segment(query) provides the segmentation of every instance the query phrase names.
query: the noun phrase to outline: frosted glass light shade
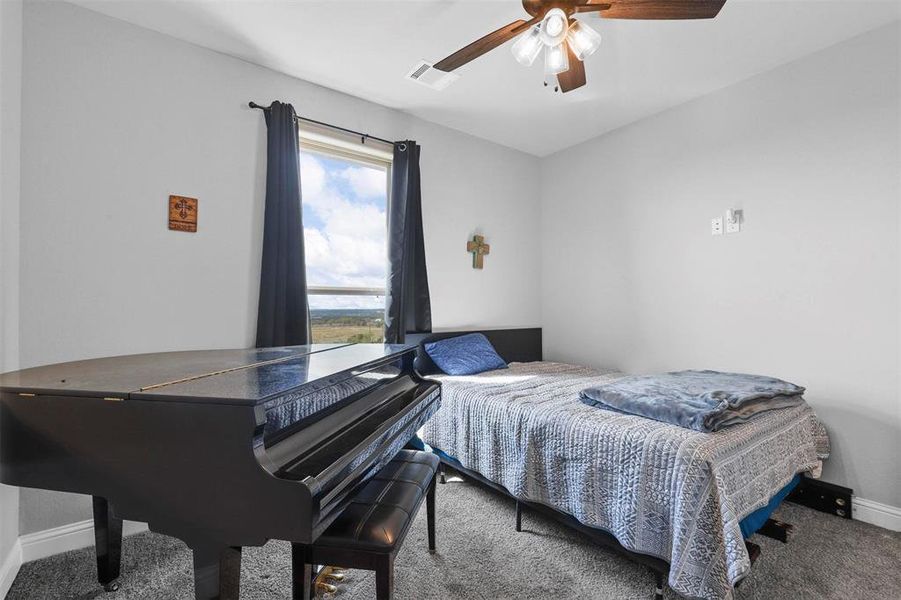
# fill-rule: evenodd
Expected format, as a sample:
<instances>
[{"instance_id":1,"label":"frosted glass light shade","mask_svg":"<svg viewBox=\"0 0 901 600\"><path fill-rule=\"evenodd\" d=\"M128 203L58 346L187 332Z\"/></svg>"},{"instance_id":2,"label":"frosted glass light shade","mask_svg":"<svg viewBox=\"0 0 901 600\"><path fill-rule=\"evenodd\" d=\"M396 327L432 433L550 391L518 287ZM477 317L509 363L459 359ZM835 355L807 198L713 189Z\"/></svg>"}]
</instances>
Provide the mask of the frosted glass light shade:
<instances>
[{"instance_id":1,"label":"frosted glass light shade","mask_svg":"<svg viewBox=\"0 0 901 600\"><path fill-rule=\"evenodd\" d=\"M565 42L554 46L547 48L545 55L545 75L552 76L569 70L569 60Z\"/></svg>"},{"instance_id":2,"label":"frosted glass light shade","mask_svg":"<svg viewBox=\"0 0 901 600\"><path fill-rule=\"evenodd\" d=\"M601 37L599 33L590 27L574 19L570 26L567 39L574 53L578 59L582 61L593 53L599 48L601 41Z\"/></svg>"},{"instance_id":3,"label":"frosted glass light shade","mask_svg":"<svg viewBox=\"0 0 901 600\"><path fill-rule=\"evenodd\" d=\"M523 34L521 34L511 48L512 53L518 62L526 66L530 66L534 63L544 46L541 39L540 26L535 25Z\"/></svg>"},{"instance_id":4,"label":"frosted glass light shade","mask_svg":"<svg viewBox=\"0 0 901 600\"><path fill-rule=\"evenodd\" d=\"M541 23L541 37L546 47L553 47L563 42L566 38L568 32L569 24L568 19L565 12L559 8L552 8L546 14Z\"/></svg>"}]
</instances>

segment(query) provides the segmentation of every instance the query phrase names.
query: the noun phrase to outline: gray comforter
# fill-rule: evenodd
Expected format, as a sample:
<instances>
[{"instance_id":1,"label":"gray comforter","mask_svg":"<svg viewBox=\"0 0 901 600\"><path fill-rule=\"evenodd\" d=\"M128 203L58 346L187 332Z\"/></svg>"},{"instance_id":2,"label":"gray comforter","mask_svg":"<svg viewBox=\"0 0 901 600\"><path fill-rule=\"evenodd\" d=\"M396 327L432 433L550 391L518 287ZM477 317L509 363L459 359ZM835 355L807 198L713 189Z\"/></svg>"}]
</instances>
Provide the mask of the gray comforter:
<instances>
[{"instance_id":1,"label":"gray comforter","mask_svg":"<svg viewBox=\"0 0 901 600\"><path fill-rule=\"evenodd\" d=\"M626 548L670 561L669 586L684 596L713 599L730 598L734 584L749 573L750 564L738 521L763 505L798 472L817 472L828 451L828 438L808 405L765 413L743 425L714 433L703 433L636 416L596 409L579 402L580 390L618 379L624 375L557 363L512 363L509 369L459 377L442 376L442 406L420 432L425 442L457 458L464 466L501 485L517 497L548 505L574 516L584 524L611 532Z\"/></svg>"},{"instance_id":2,"label":"gray comforter","mask_svg":"<svg viewBox=\"0 0 901 600\"><path fill-rule=\"evenodd\" d=\"M745 422L763 412L802 405L804 388L782 380L766 376L710 371L695 371L691 370L647 375L628 376L614 381L582 390L581 398L584 403L600 408L632 414L704 432L710 432Z\"/></svg>"}]
</instances>

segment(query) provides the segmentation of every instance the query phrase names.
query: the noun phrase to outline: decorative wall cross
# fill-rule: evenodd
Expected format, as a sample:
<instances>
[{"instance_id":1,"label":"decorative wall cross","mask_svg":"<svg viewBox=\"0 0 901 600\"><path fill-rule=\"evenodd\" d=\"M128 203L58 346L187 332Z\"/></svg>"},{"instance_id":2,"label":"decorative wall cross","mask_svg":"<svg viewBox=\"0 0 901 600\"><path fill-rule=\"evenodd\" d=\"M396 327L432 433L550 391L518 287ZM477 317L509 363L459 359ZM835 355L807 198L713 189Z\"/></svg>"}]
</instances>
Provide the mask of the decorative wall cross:
<instances>
[{"instance_id":1,"label":"decorative wall cross","mask_svg":"<svg viewBox=\"0 0 901 600\"><path fill-rule=\"evenodd\" d=\"M474 235L473 240L467 243L467 251L473 254L473 269L483 269L483 264L484 256L490 254L490 246L484 243L484 237L480 235Z\"/></svg>"},{"instance_id":2,"label":"decorative wall cross","mask_svg":"<svg viewBox=\"0 0 901 600\"><path fill-rule=\"evenodd\" d=\"M195 198L184 197L175 195L169 195L169 229L178 231L197 232L198 206L198 200Z\"/></svg>"}]
</instances>

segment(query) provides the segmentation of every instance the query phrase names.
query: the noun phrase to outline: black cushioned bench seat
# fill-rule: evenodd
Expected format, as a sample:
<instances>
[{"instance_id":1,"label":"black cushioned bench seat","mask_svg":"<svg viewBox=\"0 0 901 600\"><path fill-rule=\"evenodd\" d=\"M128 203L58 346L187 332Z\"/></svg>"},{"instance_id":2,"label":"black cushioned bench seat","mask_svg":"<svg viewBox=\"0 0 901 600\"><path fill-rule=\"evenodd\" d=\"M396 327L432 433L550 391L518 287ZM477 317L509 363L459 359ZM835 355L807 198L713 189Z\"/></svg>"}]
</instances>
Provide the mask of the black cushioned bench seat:
<instances>
[{"instance_id":1,"label":"black cushioned bench seat","mask_svg":"<svg viewBox=\"0 0 901 600\"><path fill-rule=\"evenodd\" d=\"M341 514L312 545L292 544L295 599L310 599L312 592L312 565L323 565L372 570L376 571L377 600L390 600L393 590L393 565L394 559L424 499L427 499L428 538L430 552L435 550L434 504L435 490L435 477L439 464L438 456L427 452L412 450L401 450L392 461L364 485Z\"/></svg>"}]
</instances>

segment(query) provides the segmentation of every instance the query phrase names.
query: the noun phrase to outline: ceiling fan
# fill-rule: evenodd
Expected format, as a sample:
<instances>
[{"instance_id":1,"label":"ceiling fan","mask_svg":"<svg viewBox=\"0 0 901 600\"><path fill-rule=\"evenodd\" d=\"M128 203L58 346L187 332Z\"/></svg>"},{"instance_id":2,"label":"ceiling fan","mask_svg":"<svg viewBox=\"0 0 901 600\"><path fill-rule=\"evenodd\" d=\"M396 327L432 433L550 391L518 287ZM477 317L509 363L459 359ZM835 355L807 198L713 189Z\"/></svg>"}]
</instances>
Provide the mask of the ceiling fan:
<instances>
[{"instance_id":1,"label":"ceiling fan","mask_svg":"<svg viewBox=\"0 0 901 600\"><path fill-rule=\"evenodd\" d=\"M584 59L595 52L599 46L601 38L595 30L574 17L581 13L597 13L601 18L612 19L659 20L682 19L708 19L716 16L727 0L522 0L523 7L530 16L530 20L518 20L487 35L461 49L435 64L432 68L449 73L514 38L519 38L512 47L513 54L520 63L530 67L545 49L545 77L557 77L559 89L565 94L586 84Z\"/></svg>"}]
</instances>

